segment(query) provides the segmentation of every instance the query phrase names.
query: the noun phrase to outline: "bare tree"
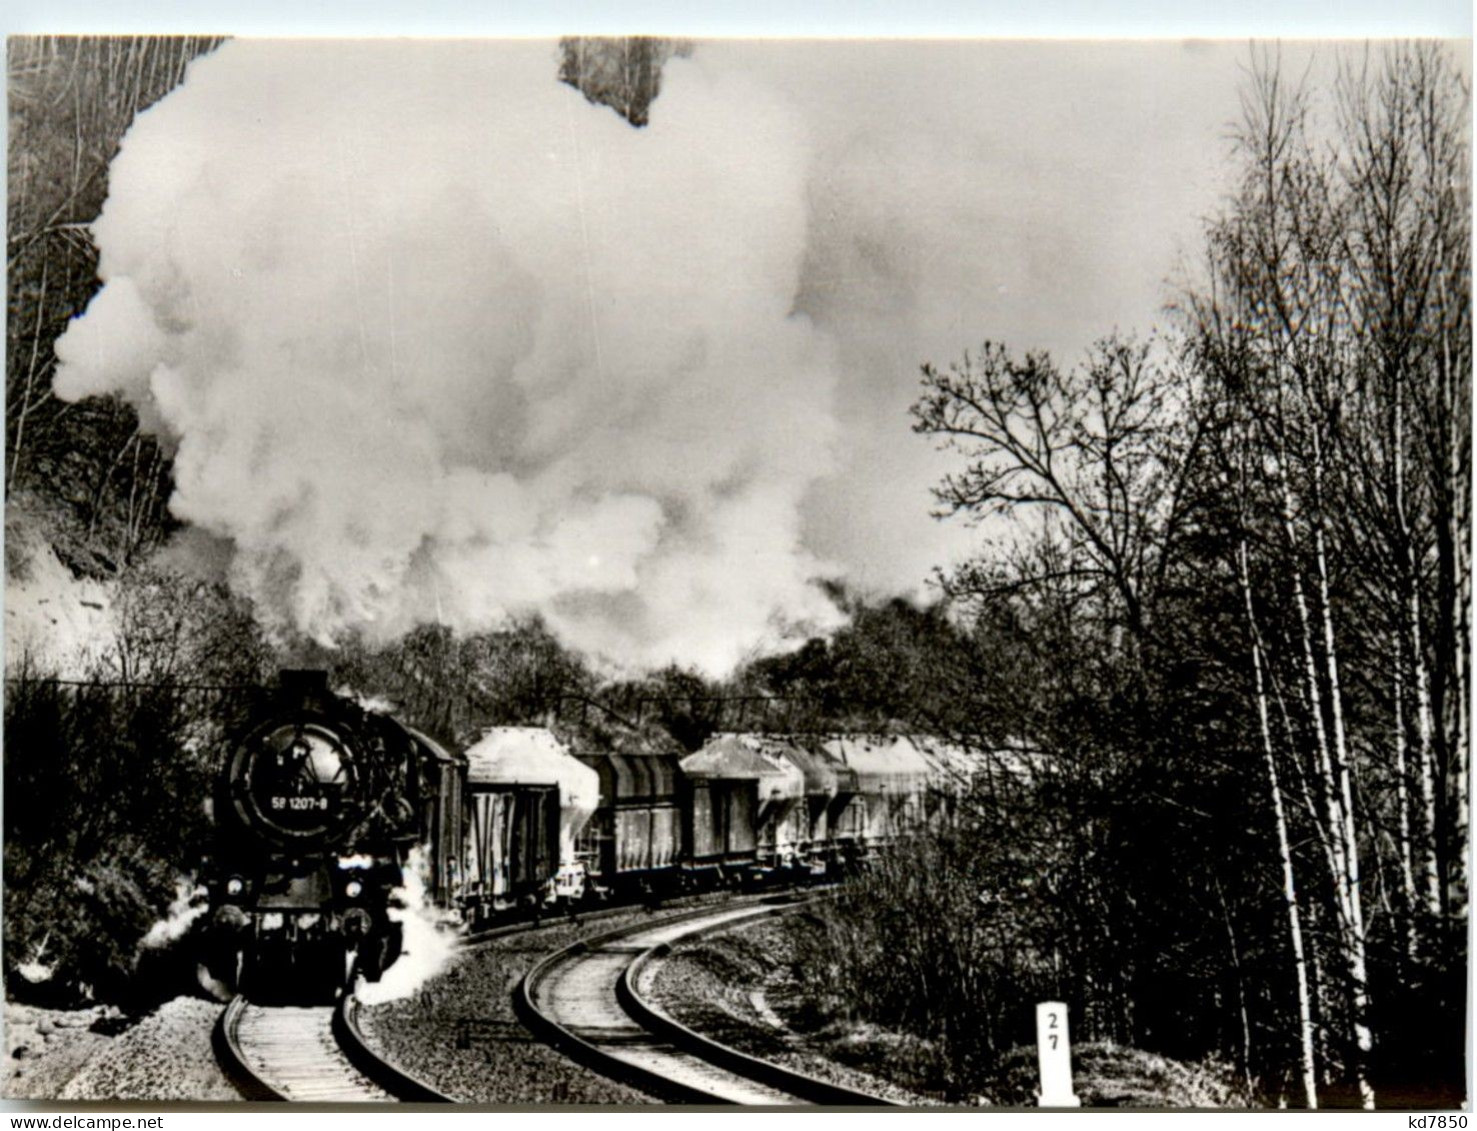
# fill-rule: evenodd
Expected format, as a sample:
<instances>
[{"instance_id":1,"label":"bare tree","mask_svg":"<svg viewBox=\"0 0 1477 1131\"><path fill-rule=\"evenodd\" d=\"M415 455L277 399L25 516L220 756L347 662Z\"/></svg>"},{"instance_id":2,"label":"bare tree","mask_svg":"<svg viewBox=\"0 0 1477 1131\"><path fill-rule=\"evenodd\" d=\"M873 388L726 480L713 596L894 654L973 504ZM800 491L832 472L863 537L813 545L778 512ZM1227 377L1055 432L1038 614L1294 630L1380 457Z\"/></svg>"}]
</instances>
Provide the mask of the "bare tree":
<instances>
[{"instance_id":1,"label":"bare tree","mask_svg":"<svg viewBox=\"0 0 1477 1131\"><path fill-rule=\"evenodd\" d=\"M1387 550L1388 603L1396 615L1397 757L1410 749L1410 768L1396 767L1413 806L1400 817L1410 827L1415 876L1423 911L1436 923L1452 905L1454 884L1464 902L1463 852L1451 849L1464 841L1468 568L1464 559L1470 472L1470 340L1467 249L1470 242L1469 158L1466 143L1468 93L1444 52L1436 44L1405 44L1344 64L1338 84L1341 186L1346 216L1339 253L1351 275L1346 314L1360 372L1350 401L1359 418L1353 454L1379 491L1366 528ZM1443 805L1443 783L1450 783L1450 800Z\"/></svg>"},{"instance_id":2,"label":"bare tree","mask_svg":"<svg viewBox=\"0 0 1477 1131\"><path fill-rule=\"evenodd\" d=\"M1210 227L1210 277L1190 303L1203 361L1220 396L1250 421L1251 470L1276 517L1261 540L1241 544L1243 585L1250 586L1246 556L1256 551L1283 580L1282 655L1265 650L1271 682L1295 688L1285 729L1306 751L1299 777L1311 786L1305 807L1330 878L1331 946L1343 981L1352 1073L1365 1107L1373 1105L1369 900L1391 889L1407 977L1441 980L1454 970L1452 916L1465 914L1466 787L1449 770L1466 759L1465 707L1468 569L1462 556L1468 524L1470 360L1459 376L1450 367L1454 358L1470 359L1466 94L1445 53L1436 45L1399 45L1341 66L1334 121L1314 124L1307 86L1288 79L1272 52L1255 58L1238 141L1243 176L1232 206ZM1379 866L1386 842L1394 842L1388 878Z\"/></svg>"},{"instance_id":3,"label":"bare tree","mask_svg":"<svg viewBox=\"0 0 1477 1131\"><path fill-rule=\"evenodd\" d=\"M913 409L915 431L940 437L941 445L966 457L965 470L948 476L935 492L945 514L965 514L978 521L1004 515L1041 523L1043 514L1057 521L1068 553L1036 576L1015 576L1002 583L1015 587L1064 577L1101 593L1132 642L1142 641L1151 630L1154 600L1166 582L1186 515L1186 475L1199 437L1186 409L1184 391L1166 373L1151 344L1108 340L1098 343L1084 366L1063 372L1044 354L1031 354L1017 361L1003 346L987 343L980 353L942 371L929 364L923 368L923 395ZM985 596L1000 583L976 567L953 577L953 589Z\"/></svg>"}]
</instances>

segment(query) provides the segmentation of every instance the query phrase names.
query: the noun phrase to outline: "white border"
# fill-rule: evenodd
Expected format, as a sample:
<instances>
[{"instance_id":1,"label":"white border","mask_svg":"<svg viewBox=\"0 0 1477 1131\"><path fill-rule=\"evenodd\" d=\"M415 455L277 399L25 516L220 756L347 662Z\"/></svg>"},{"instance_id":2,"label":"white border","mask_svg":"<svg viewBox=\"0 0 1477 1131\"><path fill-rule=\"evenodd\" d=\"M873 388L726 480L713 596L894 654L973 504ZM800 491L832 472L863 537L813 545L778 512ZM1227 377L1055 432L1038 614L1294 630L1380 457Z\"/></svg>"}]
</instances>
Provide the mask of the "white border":
<instances>
[{"instance_id":1,"label":"white border","mask_svg":"<svg viewBox=\"0 0 1477 1131\"><path fill-rule=\"evenodd\" d=\"M456 0L425 0L412 6L397 0L297 0L55 0L9 0L0 24L7 33L209 33L276 36L549 36L574 33L639 33L727 36L880 37L1207 38L1265 36L1288 38L1422 36L1471 38L1473 18L1472 0L1239 0L1053 0L917 0L905 5L893 0L699 0L557 0L476 6Z\"/></svg>"}]
</instances>

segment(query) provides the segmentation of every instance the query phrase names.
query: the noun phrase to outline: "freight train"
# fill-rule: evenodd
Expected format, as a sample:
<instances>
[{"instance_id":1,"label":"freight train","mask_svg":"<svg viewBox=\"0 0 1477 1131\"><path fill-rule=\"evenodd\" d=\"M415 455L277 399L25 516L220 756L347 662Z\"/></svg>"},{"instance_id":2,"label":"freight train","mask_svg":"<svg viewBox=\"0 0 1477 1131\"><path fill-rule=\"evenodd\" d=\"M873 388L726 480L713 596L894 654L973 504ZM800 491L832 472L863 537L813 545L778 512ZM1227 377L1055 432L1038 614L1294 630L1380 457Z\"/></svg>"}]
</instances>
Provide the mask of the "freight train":
<instances>
[{"instance_id":1,"label":"freight train","mask_svg":"<svg viewBox=\"0 0 1477 1131\"><path fill-rule=\"evenodd\" d=\"M261 716L229 746L214 800L216 847L203 875L209 903L200 934L202 978L217 991L259 993L280 986L341 987L377 979L400 956L406 901L475 930L504 918L613 898L658 897L698 888L820 878L860 867L887 843L949 810L991 764L961 747L911 736L718 734L691 754L568 749L547 727L495 727L458 752L391 718L330 692L323 672L286 672Z\"/></svg>"}]
</instances>

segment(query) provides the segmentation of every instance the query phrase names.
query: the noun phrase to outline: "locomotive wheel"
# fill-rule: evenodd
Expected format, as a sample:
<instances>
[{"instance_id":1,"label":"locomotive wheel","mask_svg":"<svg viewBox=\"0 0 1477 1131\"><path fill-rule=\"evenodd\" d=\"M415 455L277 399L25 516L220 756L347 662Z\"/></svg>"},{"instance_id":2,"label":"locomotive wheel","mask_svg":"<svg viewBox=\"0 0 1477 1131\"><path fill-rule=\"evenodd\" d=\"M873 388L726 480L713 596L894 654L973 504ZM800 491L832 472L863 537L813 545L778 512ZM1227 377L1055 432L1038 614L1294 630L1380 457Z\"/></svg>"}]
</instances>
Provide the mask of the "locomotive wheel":
<instances>
[{"instance_id":1,"label":"locomotive wheel","mask_svg":"<svg viewBox=\"0 0 1477 1131\"><path fill-rule=\"evenodd\" d=\"M208 963L202 961L196 964L196 978L200 988L216 1000L227 1003L233 995L230 987L227 983L216 977Z\"/></svg>"},{"instance_id":2,"label":"locomotive wheel","mask_svg":"<svg viewBox=\"0 0 1477 1131\"><path fill-rule=\"evenodd\" d=\"M224 1001L242 991L244 968L244 951L239 947L234 946L226 947L218 945L209 948L196 964L196 979L201 988L211 995Z\"/></svg>"},{"instance_id":3,"label":"locomotive wheel","mask_svg":"<svg viewBox=\"0 0 1477 1131\"><path fill-rule=\"evenodd\" d=\"M358 952L356 948L350 948L346 947L343 953L342 972L342 980L339 990L339 997L353 992L359 972L358 965Z\"/></svg>"}]
</instances>

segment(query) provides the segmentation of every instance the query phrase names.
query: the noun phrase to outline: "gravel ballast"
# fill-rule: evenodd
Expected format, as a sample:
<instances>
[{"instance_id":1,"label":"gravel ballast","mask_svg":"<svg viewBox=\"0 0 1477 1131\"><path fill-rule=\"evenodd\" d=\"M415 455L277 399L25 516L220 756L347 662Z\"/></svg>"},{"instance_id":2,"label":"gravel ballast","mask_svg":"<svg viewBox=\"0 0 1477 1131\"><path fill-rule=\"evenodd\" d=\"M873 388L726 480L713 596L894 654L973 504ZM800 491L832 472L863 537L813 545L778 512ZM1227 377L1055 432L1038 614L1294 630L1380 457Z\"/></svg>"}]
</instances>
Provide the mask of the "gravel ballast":
<instances>
[{"instance_id":1,"label":"gravel ballast","mask_svg":"<svg viewBox=\"0 0 1477 1131\"><path fill-rule=\"evenodd\" d=\"M5 1096L9 1099L71 1101L215 1102L240 1100L239 1094L217 1067L211 1048L210 1034L222 1007L216 1003L182 996L168 1002L116 1036L92 1030L117 1020L117 1013L104 1007L75 1011L50 1011L7 1002Z\"/></svg>"},{"instance_id":2,"label":"gravel ballast","mask_svg":"<svg viewBox=\"0 0 1477 1131\"><path fill-rule=\"evenodd\" d=\"M91 1026L111 1016L104 1007L76 1010L51 1010L7 1001L5 1009L5 1068L3 1078L3 1092L6 1099L54 1100L72 1077L78 1073L92 1057L99 1054L115 1039L91 1030Z\"/></svg>"},{"instance_id":3,"label":"gravel ballast","mask_svg":"<svg viewBox=\"0 0 1477 1131\"><path fill-rule=\"evenodd\" d=\"M672 954L646 965L636 989L653 1005L695 1031L738 1050L811 1076L911 1106L934 1105L946 1102L939 1097L910 1090L877 1073L842 1061L846 1051L834 1033L801 1031L795 1022L800 1002L799 991L792 976L792 936L786 924L776 919L765 919L674 946Z\"/></svg>"},{"instance_id":4,"label":"gravel ballast","mask_svg":"<svg viewBox=\"0 0 1477 1131\"><path fill-rule=\"evenodd\" d=\"M639 909L580 922L563 921L497 938L459 954L450 968L407 999L361 1008L360 1023L370 1047L425 1083L460 1102L505 1105L648 1105L661 1102L657 1098L594 1073L540 1042L522 1026L513 1012L513 991L528 970L547 955L577 941L686 908L686 901L655 911Z\"/></svg>"}]
</instances>

